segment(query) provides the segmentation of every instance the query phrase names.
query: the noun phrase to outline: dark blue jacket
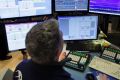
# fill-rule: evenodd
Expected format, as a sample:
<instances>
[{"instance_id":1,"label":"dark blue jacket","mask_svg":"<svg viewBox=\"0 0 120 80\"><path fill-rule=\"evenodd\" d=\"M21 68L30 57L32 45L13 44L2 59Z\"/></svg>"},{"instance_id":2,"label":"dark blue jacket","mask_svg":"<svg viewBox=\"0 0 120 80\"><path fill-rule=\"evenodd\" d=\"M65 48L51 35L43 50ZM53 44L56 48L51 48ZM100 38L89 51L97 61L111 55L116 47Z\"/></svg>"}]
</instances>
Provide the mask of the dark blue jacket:
<instances>
[{"instance_id":1,"label":"dark blue jacket","mask_svg":"<svg viewBox=\"0 0 120 80\"><path fill-rule=\"evenodd\" d=\"M70 74L66 72L63 68L63 66L58 63L56 63L49 65L41 65L36 63L31 60L25 60L23 61L17 66L13 76L13 80L73 80L70 76Z\"/></svg>"}]
</instances>

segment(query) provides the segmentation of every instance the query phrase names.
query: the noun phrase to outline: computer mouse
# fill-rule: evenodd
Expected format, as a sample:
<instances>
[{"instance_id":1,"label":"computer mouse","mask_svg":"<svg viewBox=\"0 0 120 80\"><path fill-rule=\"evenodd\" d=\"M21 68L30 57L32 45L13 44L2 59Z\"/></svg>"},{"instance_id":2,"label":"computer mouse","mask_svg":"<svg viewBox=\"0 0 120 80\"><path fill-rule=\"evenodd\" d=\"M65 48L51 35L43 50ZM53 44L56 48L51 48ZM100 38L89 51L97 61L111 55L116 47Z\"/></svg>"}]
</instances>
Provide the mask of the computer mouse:
<instances>
[{"instance_id":1,"label":"computer mouse","mask_svg":"<svg viewBox=\"0 0 120 80\"><path fill-rule=\"evenodd\" d=\"M86 79L87 80L96 80L95 76L91 73L87 73L85 77Z\"/></svg>"}]
</instances>

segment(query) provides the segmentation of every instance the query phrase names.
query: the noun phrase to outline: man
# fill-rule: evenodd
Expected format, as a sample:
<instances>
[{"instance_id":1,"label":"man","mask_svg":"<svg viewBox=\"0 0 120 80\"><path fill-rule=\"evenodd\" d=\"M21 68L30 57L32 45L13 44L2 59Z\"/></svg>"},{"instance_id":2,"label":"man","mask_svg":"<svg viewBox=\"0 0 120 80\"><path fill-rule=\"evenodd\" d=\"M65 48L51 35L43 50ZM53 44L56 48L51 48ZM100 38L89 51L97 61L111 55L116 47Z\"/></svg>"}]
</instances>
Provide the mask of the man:
<instances>
[{"instance_id":1,"label":"man","mask_svg":"<svg viewBox=\"0 0 120 80\"><path fill-rule=\"evenodd\" d=\"M63 68L63 67L60 62L60 61L64 59L65 58L60 56L62 56L63 42L62 35L58 28L58 22L56 20L52 19L45 21L34 26L27 34L25 42L27 51L31 58L30 60L25 60L23 61L17 66L13 76L13 80L73 80L70 76L70 74L66 72Z\"/></svg>"}]
</instances>

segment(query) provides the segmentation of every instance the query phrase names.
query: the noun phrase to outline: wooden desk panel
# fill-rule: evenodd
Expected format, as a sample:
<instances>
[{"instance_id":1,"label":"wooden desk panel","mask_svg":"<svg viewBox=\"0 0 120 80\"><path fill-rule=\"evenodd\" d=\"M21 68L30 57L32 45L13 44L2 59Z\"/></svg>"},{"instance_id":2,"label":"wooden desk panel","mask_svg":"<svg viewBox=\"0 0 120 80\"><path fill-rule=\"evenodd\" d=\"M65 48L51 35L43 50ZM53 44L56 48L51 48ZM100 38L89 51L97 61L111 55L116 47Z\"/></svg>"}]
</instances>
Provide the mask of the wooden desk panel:
<instances>
[{"instance_id":1,"label":"wooden desk panel","mask_svg":"<svg viewBox=\"0 0 120 80\"><path fill-rule=\"evenodd\" d=\"M22 61L23 57L20 51L15 52L9 54L12 55L12 58L8 60L1 60L0 63L0 75L3 70L4 72L4 70L9 68L10 69L13 71L14 71L15 67Z\"/></svg>"}]
</instances>

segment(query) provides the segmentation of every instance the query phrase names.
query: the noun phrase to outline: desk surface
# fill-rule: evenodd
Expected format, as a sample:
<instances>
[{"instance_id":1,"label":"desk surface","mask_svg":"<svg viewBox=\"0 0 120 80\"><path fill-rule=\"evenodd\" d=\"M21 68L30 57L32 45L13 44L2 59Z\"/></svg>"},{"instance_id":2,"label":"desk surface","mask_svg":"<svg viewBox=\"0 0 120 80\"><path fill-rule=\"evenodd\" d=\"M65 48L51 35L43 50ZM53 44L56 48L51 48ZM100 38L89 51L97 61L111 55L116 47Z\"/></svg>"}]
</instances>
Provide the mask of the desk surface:
<instances>
[{"instance_id":1,"label":"desk surface","mask_svg":"<svg viewBox=\"0 0 120 80\"><path fill-rule=\"evenodd\" d=\"M87 66L84 72L79 72L81 71L76 70L66 67L64 67L65 70L70 73L72 78L75 80L87 80L85 78L86 74L90 73L94 73L95 76L98 76L99 72L101 74L105 74L99 71L97 71L93 69L92 69ZM88 53L91 54L92 58L95 56L99 56L101 54L97 53ZM118 80L110 76L106 75L108 79L109 80ZM98 74L95 73L97 72ZM91 61L90 60L90 62L91 62ZM88 63L88 65L89 65L89 64Z\"/></svg>"},{"instance_id":2,"label":"desk surface","mask_svg":"<svg viewBox=\"0 0 120 80\"><path fill-rule=\"evenodd\" d=\"M9 69L14 70L15 66L22 60L22 56L20 52L17 52L13 53L13 58L10 60L4 61L0 61L1 62L0 66L0 76L2 72L1 71L4 71L4 68L11 68ZM91 72L89 67L88 66L84 72L82 72L72 69L65 67L63 68L70 73L72 78L75 80L86 80L85 77L85 75L89 72ZM99 53L89 53L93 56L92 57L97 55L98 57ZM13 64L14 64L14 65L13 66Z\"/></svg>"},{"instance_id":3,"label":"desk surface","mask_svg":"<svg viewBox=\"0 0 120 80\"><path fill-rule=\"evenodd\" d=\"M65 67L64 69L71 74L71 77L75 80L86 80L85 77L85 75L89 72L91 71L89 70L88 66L84 72L82 72L72 69Z\"/></svg>"},{"instance_id":4,"label":"desk surface","mask_svg":"<svg viewBox=\"0 0 120 80\"><path fill-rule=\"evenodd\" d=\"M0 63L0 80L3 80L3 78L8 70L14 71L15 67L21 62L23 58L21 57L23 57L20 51L18 51L16 52L10 53L11 56L12 54L12 58L8 60L3 60L5 61L1 60ZM11 80L11 78L9 78L9 80ZM9 77L11 77L10 75ZM8 80L8 79L7 79L7 80Z\"/></svg>"}]
</instances>

